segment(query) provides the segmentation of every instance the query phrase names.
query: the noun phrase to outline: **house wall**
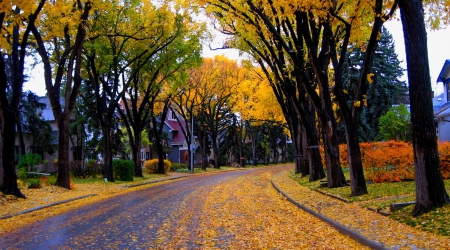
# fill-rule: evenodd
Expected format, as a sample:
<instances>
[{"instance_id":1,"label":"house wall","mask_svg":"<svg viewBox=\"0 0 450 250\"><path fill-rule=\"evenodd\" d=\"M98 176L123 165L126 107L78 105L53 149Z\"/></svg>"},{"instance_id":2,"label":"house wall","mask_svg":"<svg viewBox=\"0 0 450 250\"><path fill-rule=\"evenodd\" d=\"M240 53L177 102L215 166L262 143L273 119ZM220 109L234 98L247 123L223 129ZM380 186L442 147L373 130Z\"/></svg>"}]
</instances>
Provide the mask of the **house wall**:
<instances>
[{"instance_id":1,"label":"house wall","mask_svg":"<svg viewBox=\"0 0 450 250\"><path fill-rule=\"evenodd\" d=\"M174 163L182 163L181 160L182 160L180 154L180 147L177 145L172 145L171 150L171 151L168 156L168 160Z\"/></svg>"},{"instance_id":2,"label":"house wall","mask_svg":"<svg viewBox=\"0 0 450 250\"><path fill-rule=\"evenodd\" d=\"M51 154L44 152L43 158L44 164L41 165L37 167L36 171L47 172L56 172L57 170L53 163L56 158L57 160L58 156L58 147L55 152ZM26 136L28 135L24 135L25 152L28 153L32 152L31 151L31 140ZM70 139L69 141L69 162L73 161L73 150L72 152L73 145ZM15 147L20 149L20 139L18 134L16 134L15 143ZM51 126L53 131L52 134L57 134L58 132L56 128L56 124L50 123ZM56 140L57 143L57 137L55 140Z\"/></svg>"},{"instance_id":3,"label":"house wall","mask_svg":"<svg viewBox=\"0 0 450 250\"><path fill-rule=\"evenodd\" d=\"M438 122L438 137L440 142L449 141L450 141L450 132L449 134L450 128L450 116L446 116L444 121L441 117Z\"/></svg>"}]
</instances>

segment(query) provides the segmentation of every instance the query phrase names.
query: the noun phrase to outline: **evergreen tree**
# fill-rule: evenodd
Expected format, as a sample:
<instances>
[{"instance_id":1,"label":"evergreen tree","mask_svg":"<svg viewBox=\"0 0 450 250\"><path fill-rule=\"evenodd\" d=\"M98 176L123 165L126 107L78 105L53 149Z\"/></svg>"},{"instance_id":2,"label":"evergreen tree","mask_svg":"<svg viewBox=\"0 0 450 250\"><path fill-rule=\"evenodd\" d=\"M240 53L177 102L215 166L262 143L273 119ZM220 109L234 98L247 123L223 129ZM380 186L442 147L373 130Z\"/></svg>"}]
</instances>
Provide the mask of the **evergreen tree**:
<instances>
[{"instance_id":1,"label":"evergreen tree","mask_svg":"<svg viewBox=\"0 0 450 250\"><path fill-rule=\"evenodd\" d=\"M403 70L400 65L395 49L394 42L392 36L386 28L383 28L381 37L376 50L375 55L370 82L367 93L361 117L359 132L361 141L371 141L376 139L379 131L378 124L379 118L387 112L393 104L404 103L408 103L408 90L405 82L399 79L403 74ZM359 46L353 45L348 55L347 62L347 66L344 71L345 79L345 87L350 97L355 90L359 75L359 69L361 66L364 54L363 46ZM341 142L345 142L345 131L341 130L339 136ZM337 127L344 128L342 124ZM341 119L340 123L344 123Z\"/></svg>"},{"instance_id":2,"label":"evergreen tree","mask_svg":"<svg viewBox=\"0 0 450 250\"><path fill-rule=\"evenodd\" d=\"M19 121L17 124L21 141L23 140L23 133L31 142L31 152L40 154L41 156L45 153L53 154L57 150L57 145L54 143L55 139L52 135L52 129L49 123L43 118L43 111L46 107L46 104L42 102L41 98L29 90L22 97L22 101L19 107ZM27 149L23 148L21 153L25 154ZM23 142L21 142L21 147L24 147Z\"/></svg>"}]
</instances>

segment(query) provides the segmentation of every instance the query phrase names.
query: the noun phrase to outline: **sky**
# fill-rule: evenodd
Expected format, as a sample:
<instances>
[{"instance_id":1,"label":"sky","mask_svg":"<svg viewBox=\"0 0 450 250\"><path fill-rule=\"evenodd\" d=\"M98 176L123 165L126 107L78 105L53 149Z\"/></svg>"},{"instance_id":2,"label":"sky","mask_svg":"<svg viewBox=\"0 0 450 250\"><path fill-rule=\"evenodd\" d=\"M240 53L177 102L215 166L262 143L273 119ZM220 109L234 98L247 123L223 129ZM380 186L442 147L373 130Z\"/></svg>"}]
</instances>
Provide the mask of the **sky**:
<instances>
[{"instance_id":1,"label":"sky","mask_svg":"<svg viewBox=\"0 0 450 250\"><path fill-rule=\"evenodd\" d=\"M430 75L432 88L435 92L435 96L443 92L443 83L436 84L437 78L443 66L446 59L450 59L450 27L447 28L440 30L427 32L428 44L428 51L430 70ZM395 44L395 48L398 55L398 59L403 62L401 66L406 70L406 60L404 43L402 27L400 21L389 21L385 23L385 27L389 30L393 37ZM43 69L38 65L34 70L25 73L30 75L29 81L24 84L24 91L30 90L43 97L46 93L43 75ZM221 50L211 50L205 45L202 53L203 57L213 57L216 55L224 55L231 59L235 59L239 58L239 52L233 49ZM221 41L216 41L211 46L220 47ZM403 80L407 80L406 71L402 79Z\"/></svg>"},{"instance_id":2,"label":"sky","mask_svg":"<svg viewBox=\"0 0 450 250\"><path fill-rule=\"evenodd\" d=\"M436 82L439 74L446 60L450 58L450 26L445 29L429 31L427 31L427 38L428 56L430 71L430 76L432 88L435 92L435 96L443 92L443 84L441 83L437 84ZM401 67L405 69L407 68L404 42L402 26L400 21L389 21L385 23L385 26L389 31L392 35L395 43L395 48L398 56L398 60L402 61ZM407 76L406 71L402 80L407 80Z\"/></svg>"}]
</instances>

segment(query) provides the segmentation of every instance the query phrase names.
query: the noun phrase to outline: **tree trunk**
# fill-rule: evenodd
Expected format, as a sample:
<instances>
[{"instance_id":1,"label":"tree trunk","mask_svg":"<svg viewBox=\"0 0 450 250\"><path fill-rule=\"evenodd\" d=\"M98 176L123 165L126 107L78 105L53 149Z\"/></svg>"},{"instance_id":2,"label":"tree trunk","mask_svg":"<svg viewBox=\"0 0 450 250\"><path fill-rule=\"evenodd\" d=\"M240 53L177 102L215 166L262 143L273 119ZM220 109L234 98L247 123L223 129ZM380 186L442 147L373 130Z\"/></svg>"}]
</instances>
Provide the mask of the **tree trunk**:
<instances>
[{"instance_id":1,"label":"tree trunk","mask_svg":"<svg viewBox=\"0 0 450 250\"><path fill-rule=\"evenodd\" d=\"M20 148L20 153L21 155L25 155L26 153L26 151L24 139L22 126L20 120L17 120L16 127L17 125L17 132L19 136ZM18 119L22 119L20 117L20 115Z\"/></svg>"},{"instance_id":2,"label":"tree trunk","mask_svg":"<svg viewBox=\"0 0 450 250\"><path fill-rule=\"evenodd\" d=\"M336 122L334 121L334 117L330 119L327 119L328 115L321 115L320 124L322 128L322 132L324 144L325 157L326 161L327 175L327 184L328 188L342 187L348 185L343 174L340 164L339 159L339 150L336 132L337 130Z\"/></svg>"},{"instance_id":3,"label":"tree trunk","mask_svg":"<svg viewBox=\"0 0 450 250\"><path fill-rule=\"evenodd\" d=\"M319 144L319 139L317 133L317 131L314 132L316 133L312 133L308 134L305 130L304 136L305 135L307 143L305 144L309 145L309 148L308 153L306 156L308 160L309 166L309 180L310 182L325 178L326 176L323 167L322 160L318 146ZM313 128L315 131L316 129L314 125Z\"/></svg>"},{"instance_id":4,"label":"tree trunk","mask_svg":"<svg viewBox=\"0 0 450 250\"><path fill-rule=\"evenodd\" d=\"M56 182L56 185L70 190L70 173L69 150L69 118L66 113L62 113L57 121L58 125L58 142L59 146L58 157L58 174Z\"/></svg>"},{"instance_id":5,"label":"tree trunk","mask_svg":"<svg viewBox=\"0 0 450 250\"><path fill-rule=\"evenodd\" d=\"M208 161L207 154L203 149L202 151L202 162L201 166L202 170L206 170L206 169L208 165Z\"/></svg>"},{"instance_id":6,"label":"tree trunk","mask_svg":"<svg viewBox=\"0 0 450 250\"><path fill-rule=\"evenodd\" d=\"M160 174L165 174L164 167L164 150L161 138L160 138L159 134L156 134L155 137L156 141L156 145L158 157L158 166L157 173Z\"/></svg>"},{"instance_id":7,"label":"tree trunk","mask_svg":"<svg viewBox=\"0 0 450 250\"><path fill-rule=\"evenodd\" d=\"M253 166L257 166L257 159L256 155L257 151L256 152L257 147L256 144L257 136L252 136L251 134L252 150Z\"/></svg>"},{"instance_id":8,"label":"tree trunk","mask_svg":"<svg viewBox=\"0 0 450 250\"><path fill-rule=\"evenodd\" d=\"M0 158L1 159L0 162L0 191L3 190L4 176L3 161L3 156L2 158L3 152L3 146L2 139L3 137L1 133L0 134ZM2 116L1 113L0 111L0 116Z\"/></svg>"},{"instance_id":9,"label":"tree trunk","mask_svg":"<svg viewBox=\"0 0 450 250\"><path fill-rule=\"evenodd\" d=\"M160 174L167 174L165 173L164 164L164 152L162 144L159 144L158 149L158 168L157 173Z\"/></svg>"},{"instance_id":10,"label":"tree trunk","mask_svg":"<svg viewBox=\"0 0 450 250\"><path fill-rule=\"evenodd\" d=\"M279 158L278 147L276 141L276 139L271 141L274 143L272 143L273 147L272 148L273 154L273 158L272 163L274 164L278 164L278 156Z\"/></svg>"},{"instance_id":11,"label":"tree trunk","mask_svg":"<svg viewBox=\"0 0 450 250\"><path fill-rule=\"evenodd\" d=\"M111 146L111 124L107 121L102 128L103 132L104 144L104 178L106 178L106 180L110 182L114 182L115 181L113 175L113 167L112 162L113 160Z\"/></svg>"},{"instance_id":12,"label":"tree trunk","mask_svg":"<svg viewBox=\"0 0 450 250\"><path fill-rule=\"evenodd\" d=\"M2 161L3 167L3 175L4 179L3 186L2 190L3 194L10 194L20 198L26 198L20 191L17 184L17 178L15 166L14 152L15 134L15 115L13 111L9 108L7 109L3 109L3 133L2 137L3 141Z\"/></svg>"},{"instance_id":13,"label":"tree trunk","mask_svg":"<svg viewBox=\"0 0 450 250\"><path fill-rule=\"evenodd\" d=\"M208 139L207 135L203 136L202 137L203 144L202 151L202 162L201 166L202 170L206 170L207 166L209 165L208 161L207 148L207 139Z\"/></svg>"},{"instance_id":14,"label":"tree trunk","mask_svg":"<svg viewBox=\"0 0 450 250\"><path fill-rule=\"evenodd\" d=\"M418 216L428 211L434 207L440 207L450 202L439 168L439 158L436 137L436 131L432 103L432 94L429 67L427 47L427 40L422 1L420 0L398 0L399 5L404 34L406 57L408 72L412 130L413 138L415 172L416 190L416 200L413 215Z\"/></svg>"},{"instance_id":15,"label":"tree trunk","mask_svg":"<svg viewBox=\"0 0 450 250\"><path fill-rule=\"evenodd\" d=\"M358 125L356 121L351 119L345 119L346 136L347 144L347 150L349 162L350 169L351 195L356 196L362 195L368 193L364 175L362 163L361 153L358 134Z\"/></svg>"},{"instance_id":16,"label":"tree trunk","mask_svg":"<svg viewBox=\"0 0 450 250\"><path fill-rule=\"evenodd\" d=\"M212 138L213 142L213 147L214 163L214 168L218 169L220 168L219 161L219 151L218 149L216 137L214 137Z\"/></svg>"},{"instance_id":17,"label":"tree trunk","mask_svg":"<svg viewBox=\"0 0 450 250\"><path fill-rule=\"evenodd\" d=\"M134 140L132 140L133 148L133 159L135 167L135 176L138 177L143 177L143 175L141 163L141 154L140 150L141 146L141 139L140 135L141 133L141 129L135 127L133 133L134 131ZM156 136L157 144L159 144L159 136ZM158 153L158 160L159 158L159 151Z\"/></svg>"}]
</instances>

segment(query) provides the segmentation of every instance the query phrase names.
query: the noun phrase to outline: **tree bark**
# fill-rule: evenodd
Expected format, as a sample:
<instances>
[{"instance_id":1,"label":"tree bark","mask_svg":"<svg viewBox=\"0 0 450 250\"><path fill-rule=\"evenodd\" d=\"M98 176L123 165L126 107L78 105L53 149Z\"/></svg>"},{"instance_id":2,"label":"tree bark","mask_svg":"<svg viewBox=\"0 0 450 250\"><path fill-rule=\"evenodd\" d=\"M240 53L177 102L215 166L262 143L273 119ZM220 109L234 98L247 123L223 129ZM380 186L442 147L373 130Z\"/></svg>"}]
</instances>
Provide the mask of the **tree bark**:
<instances>
[{"instance_id":1,"label":"tree bark","mask_svg":"<svg viewBox=\"0 0 450 250\"><path fill-rule=\"evenodd\" d=\"M143 177L143 175L141 163L141 154L140 150L141 146L141 134L142 130L140 127L140 121L136 122L135 123L135 127L133 128L134 136L134 140L130 140L130 141L133 145L134 150L133 153L133 158L132 156L135 166L135 176L139 177ZM159 150L160 144L160 138L159 136L155 134L155 139L157 140L156 145L157 143L158 159L160 159L160 148ZM158 172L159 170L159 163L158 165Z\"/></svg>"},{"instance_id":2,"label":"tree bark","mask_svg":"<svg viewBox=\"0 0 450 250\"><path fill-rule=\"evenodd\" d=\"M165 174L164 169L164 150L162 140L158 132L155 134L156 147L158 156L158 166L157 173L160 174Z\"/></svg>"},{"instance_id":3,"label":"tree bark","mask_svg":"<svg viewBox=\"0 0 450 250\"><path fill-rule=\"evenodd\" d=\"M416 200L413 215L418 216L428 211L434 207L440 207L450 202L449 196L446 191L441 173L439 169L439 157L438 153L432 101L432 94L429 67L427 45L427 38L424 17L423 5L421 0L398 0L399 5L404 34L406 57L408 72L412 130L413 138L415 172L416 190Z\"/></svg>"},{"instance_id":4,"label":"tree bark","mask_svg":"<svg viewBox=\"0 0 450 250\"><path fill-rule=\"evenodd\" d=\"M16 125L17 127L17 132L19 136L20 148L20 153L21 155L25 155L26 153L26 151L24 139L22 126L20 121L18 120L17 121ZM19 119L21 119L20 115L19 114L18 118Z\"/></svg>"},{"instance_id":5,"label":"tree bark","mask_svg":"<svg viewBox=\"0 0 450 250\"><path fill-rule=\"evenodd\" d=\"M58 127L58 146L59 144L58 153L58 174L56 182L56 185L65 188L70 189L70 173L69 150L69 120L66 116L66 113L62 113L57 121Z\"/></svg>"},{"instance_id":6,"label":"tree bark","mask_svg":"<svg viewBox=\"0 0 450 250\"><path fill-rule=\"evenodd\" d=\"M113 167L112 163L113 159L111 147L111 123L107 121L106 121L102 127L104 142L104 154L104 179L105 177L108 182L114 182Z\"/></svg>"},{"instance_id":7,"label":"tree bark","mask_svg":"<svg viewBox=\"0 0 450 250\"><path fill-rule=\"evenodd\" d=\"M322 114L320 117L320 124L322 128L322 132L324 144L324 149L326 162L327 172L327 187L330 188L340 187L348 185L347 181L346 181L341 168L339 160L339 150L336 132L337 128L336 123L333 117ZM326 118L329 117L329 119Z\"/></svg>"},{"instance_id":8,"label":"tree bark","mask_svg":"<svg viewBox=\"0 0 450 250\"><path fill-rule=\"evenodd\" d=\"M362 163L361 153L358 134L358 128L356 120L351 121L346 119L345 122L346 134L347 146L347 150L349 161L350 170L351 190L351 196L357 196L362 195L368 193L366 184L364 174Z\"/></svg>"},{"instance_id":9,"label":"tree bark","mask_svg":"<svg viewBox=\"0 0 450 250\"><path fill-rule=\"evenodd\" d=\"M212 139L213 143L212 141L213 148L214 162L214 168L218 169L220 168L219 161L219 152L217 144L217 137L213 136Z\"/></svg>"},{"instance_id":10,"label":"tree bark","mask_svg":"<svg viewBox=\"0 0 450 250\"><path fill-rule=\"evenodd\" d=\"M17 24L13 25L11 52L12 63L9 65L11 75L9 84L12 95L10 102L8 99L7 94L8 77L7 79L6 68L3 52L0 52L0 113L2 116L2 165L2 180L0 184L1 191L5 194L11 194L21 198L26 198L20 191L17 184L17 176L15 170L14 148L15 144L15 126L18 115L18 108L21 98L24 79L24 68L26 48L28 45L28 38L35 21L46 0L42 0L38 4L34 13L28 16L25 29ZM0 30L4 29L5 12L0 12ZM14 6L16 14L20 14L19 6ZM20 42L20 34L22 34L22 38Z\"/></svg>"},{"instance_id":11,"label":"tree bark","mask_svg":"<svg viewBox=\"0 0 450 250\"><path fill-rule=\"evenodd\" d=\"M15 166L14 152L15 132L15 113L10 109L6 109L8 110L3 110L4 121L2 125L3 131L2 140L3 138L3 148L2 155L3 173L4 179L2 191L5 194L10 194L20 198L26 198L20 191L17 184L17 178Z\"/></svg>"}]
</instances>

